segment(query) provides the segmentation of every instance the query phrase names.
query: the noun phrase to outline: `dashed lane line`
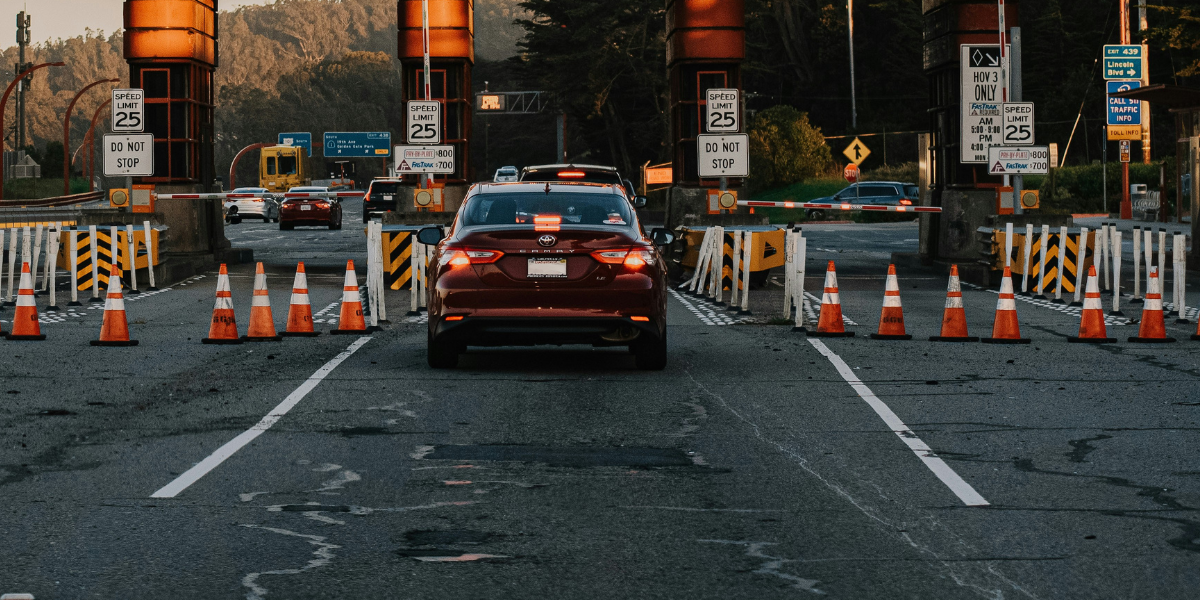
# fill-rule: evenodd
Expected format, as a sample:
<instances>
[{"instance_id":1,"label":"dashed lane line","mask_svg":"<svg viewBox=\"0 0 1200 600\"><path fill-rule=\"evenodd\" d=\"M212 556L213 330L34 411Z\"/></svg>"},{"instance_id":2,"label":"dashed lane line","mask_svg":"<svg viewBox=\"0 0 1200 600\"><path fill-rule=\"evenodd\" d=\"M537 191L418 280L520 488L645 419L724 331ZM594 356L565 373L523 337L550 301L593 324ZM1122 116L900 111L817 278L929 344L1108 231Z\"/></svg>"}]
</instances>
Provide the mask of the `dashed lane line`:
<instances>
[{"instance_id":1,"label":"dashed lane line","mask_svg":"<svg viewBox=\"0 0 1200 600\"><path fill-rule=\"evenodd\" d=\"M335 369L373 338L365 336L357 339L344 351L329 361L319 369L255 425L225 444L170 483L153 493L150 498L174 498L270 428L284 416L302 400L325 378Z\"/></svg>"},{"instance_id":2,"label":"dashed lane line","mask_svg":"<svg viewBox=\"0 0 1200 600\"><path fill-rule=\"evenodd\" d=\"M810 338L808 342L829 360L843 378L876 413L884 422L937 477L967 506L988 506L990 503L938 456L880 399L858 378L844 360L819 340Z\"/></svg>"}]
</instances>

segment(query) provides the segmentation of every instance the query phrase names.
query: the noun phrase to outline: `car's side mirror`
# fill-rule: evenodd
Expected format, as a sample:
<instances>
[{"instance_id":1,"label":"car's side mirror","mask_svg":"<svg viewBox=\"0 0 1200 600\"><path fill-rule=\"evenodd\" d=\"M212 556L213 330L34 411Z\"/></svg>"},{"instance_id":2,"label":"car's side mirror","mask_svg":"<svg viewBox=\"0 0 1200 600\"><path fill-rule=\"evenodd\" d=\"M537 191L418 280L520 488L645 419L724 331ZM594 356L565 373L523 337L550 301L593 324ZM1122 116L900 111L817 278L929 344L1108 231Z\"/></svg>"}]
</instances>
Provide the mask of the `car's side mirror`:
<instances>
[{"instance_id":1,"label":"car's side mirror","mask_svg":"<svg viewBox=\"0 0 1200 600\"><path fill-rule=\"evenodd\" d=\"M635 208L643 208L647 205L648 201L647 197L643 196L635 196L632 203Z\"/></svg>"},{"instance_id":2,"label":"car's side mirror","mask_svg":"<svg viewBox=\"0 0 1200 600\"><path fill-rule=\"evenodd\" d=\"M427 245L437 245L444 237L444 233L440 227L426 227L418 231L417 236L417 240L421 243Z\"/></svg>"},{"instance_id":3,"label":"car's side mirror","mask_svg":"<svg viewBox=\"0 0 1200 600\"><path fill-rule=\"evenodd\" d=\"M675 239L675 234L672 232L664 228L653 228L650 237L654 244L658 246L666 246L672 243Z\"/></svg>"}]
</instances>

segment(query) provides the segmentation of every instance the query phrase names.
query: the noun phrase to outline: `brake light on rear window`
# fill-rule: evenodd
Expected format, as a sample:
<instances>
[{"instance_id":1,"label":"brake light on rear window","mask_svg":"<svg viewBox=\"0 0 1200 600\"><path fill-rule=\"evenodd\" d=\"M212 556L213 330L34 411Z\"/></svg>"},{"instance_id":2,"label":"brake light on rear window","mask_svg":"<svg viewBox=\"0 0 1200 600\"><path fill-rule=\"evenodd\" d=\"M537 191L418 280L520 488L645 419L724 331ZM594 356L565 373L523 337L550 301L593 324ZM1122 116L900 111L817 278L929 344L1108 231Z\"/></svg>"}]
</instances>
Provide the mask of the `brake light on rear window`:
<instances>
[{"instance_id":1,"label":"brake light on rear window","mask_svg":"<svg viewBox=\"0 0 1200 600\"><path fill-rule=\"evenodd\" d=\"M545 216L539 215L534 217L535 231L559 231L561 223L561 216L557 215L549 215Z\"/></svg>"},{"instance_id":2,"label":"brake light on rear window","mask_svg":"<svg viewBox=\"0 0 1200 600\"><path fill-rule=\"evenodd\" d=\"M912 204L912 200L905 198L899 199L899 203L904 206L911 206Z\"/></svg>"},{"instance_id":3,"label":"brake light on rear window","mask_svg":"<svg viewBox=\"0 0 1200 600\"><path fill-rule=\"evenodd\" d=\"M559 178L577 179L585 177L585 173L581 171L561 171L557 173Z\"/></svg>"}]
</instances>

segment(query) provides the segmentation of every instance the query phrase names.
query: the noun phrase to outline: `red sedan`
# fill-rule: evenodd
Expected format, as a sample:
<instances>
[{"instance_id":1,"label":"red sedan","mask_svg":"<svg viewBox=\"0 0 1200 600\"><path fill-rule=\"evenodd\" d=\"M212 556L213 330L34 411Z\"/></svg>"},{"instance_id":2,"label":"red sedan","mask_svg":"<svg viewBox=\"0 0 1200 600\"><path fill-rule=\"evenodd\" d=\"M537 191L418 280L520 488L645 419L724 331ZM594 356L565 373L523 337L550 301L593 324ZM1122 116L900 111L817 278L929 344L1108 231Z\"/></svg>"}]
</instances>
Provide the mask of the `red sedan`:
<instances>
[{"instance_id":1,"label":"red sedan","mask_svg":"<svg viewBox=\"0 0 1200 600\"><path fill-rule=\"evenodd\" d=\"M280 207L278 220L280 230L291 230L298 225L304 225L327 226L330 230L341 229L342 225L343 213L340 201L335 196L323 197L288 197L289 194L307 194L328 193L329 189L325 187L305 186L307 187L294 187L288 190Z\"/></svg>"},{"instance_id":2,"label":"red sedan","mask_svg":"<svg viewBox=\"0 0 1200 600\"><path fill-rule=\"evenodd\" d=\"M418 232L418 241L436 246L429 273L428 363L435 368L453 368L468 346L516 346L582 344L597 346L629 346L640 369L664 369L667 360L666 267L656 246L670 243L672 234L658 228L646 239L630 202L617 184L539 183L477 184L470 189L448 234L435 226Z\"/></svg>"}]
</instances>

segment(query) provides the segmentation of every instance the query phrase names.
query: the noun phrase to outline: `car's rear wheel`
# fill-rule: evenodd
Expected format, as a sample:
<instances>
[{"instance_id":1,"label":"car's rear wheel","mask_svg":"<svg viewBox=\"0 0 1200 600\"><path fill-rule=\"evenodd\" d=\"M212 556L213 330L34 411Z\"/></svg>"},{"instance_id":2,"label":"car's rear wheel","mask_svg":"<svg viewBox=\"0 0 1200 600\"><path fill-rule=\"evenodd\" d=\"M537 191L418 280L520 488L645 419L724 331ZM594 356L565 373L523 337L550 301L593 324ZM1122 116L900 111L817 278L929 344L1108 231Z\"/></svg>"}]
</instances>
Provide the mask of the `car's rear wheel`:
<instances>
[{"instance_id":1,"label":"car's rear wheel","mask_svg":"<svg viewBox=\"0 0 1200 600\"><path fill-rule=\"evenodd\" d=\"M435 338L430 334L427 338L427 360L430 367L436 369L449 369L457 366L461 349L460 347L447 343L446 341Z\"/></svg>"},{"instance_id":2,"label":"car's rear wheel","mask_svg":"<svg viewBox=\"0 0 1200 600\"><path fill-rule=\"evenodd\" d=\"M631 350L634 354L636 366L640 370L651 370L656 371L665 369L667 361L667 341L666 328L661 338L656 338L642 334L631 346Z\"/></svg>"}]
</instances>

